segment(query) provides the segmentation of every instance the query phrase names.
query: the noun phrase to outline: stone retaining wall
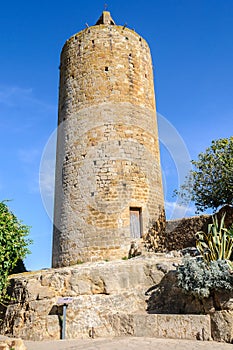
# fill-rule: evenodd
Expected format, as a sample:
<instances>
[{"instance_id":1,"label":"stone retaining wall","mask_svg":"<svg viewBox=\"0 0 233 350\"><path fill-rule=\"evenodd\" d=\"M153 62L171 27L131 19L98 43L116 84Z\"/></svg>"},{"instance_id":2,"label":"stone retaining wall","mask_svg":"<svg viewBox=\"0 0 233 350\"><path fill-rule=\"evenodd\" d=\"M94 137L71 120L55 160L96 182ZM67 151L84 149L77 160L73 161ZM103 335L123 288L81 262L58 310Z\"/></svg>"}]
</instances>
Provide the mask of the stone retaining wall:
<instances>
[{"instance_id":1,"label":"stone retaining wall","mask_svg":"<svg viewBox=\"0 0 233 350\"><path fill-rule=\"evenodd\" d=\"M167 221L165 227L163 224L159 226L159 222L156 222L151 225L152 226L149 231L144 237L147 247L152 251L166 251L181 250L187 247L195 247L195 236L198 231L207 231L208 225L212 223L212 215L200 215L186 218L178 219ZM216 213L220 221L225 212L225 226L230 227L233 222L233 207L227 205L223 207ZM160 224L164 221L160 220Z\"/></svg>"},{"instance_id":2,"label":"stone retaining wall","mask_svg":"<svg viewBox=\"0 0 233 350\"><path fill-rule=\"evenodd\" d=\"M165 258L143 258L131 259L127 261L120 260L113 262L104 262L88 263L65 268L44 270L31 273L25 273L12 276L11 285L12 302L7 308L2 330L3 334L9 334L31 340L54 339L59 339L61 330L60 316L61 312L56 305L58 297L73 297L73 302L67 309L67 338L88 337L93 326L98 336L113 336L114 332L109 325L109 315L117 313L126 313L146 312L145 292L152 285L159 283L165 274L155 266ZM173 258L167 260L166 265L168 270L172 269L172 264L178 260Z\"/></svg>"},{"instance_id":3,"label":"stone retaining wall","mask_svg":"<svg viewBox=\"0 0 233 350\"><path fill-rule=\"evenodd\" d=\"M164 248L169 251L176 250L181 250L187 247L195 247L195 236L196 232L204 230L205 232L208 225L211 221L211 215L202 215L200 216L192 217L180 219L175 220L167 221L166 225L164 241Z\"/></svg>"},{"instance_id":4,"label":"stone retaining wall","mask_svg":"<svg viewBox=\"0 0 233 350\"><path fill-rule=\"evenodd\" d=\"M112 337L125 335L207 340L211 337L215 340L233 342L233 294L226 295L220 294L216 300L207 299L203 310L203 302L199 302L182 291L176 285L174 264L180 264L181 258L168 257L164 254L153 254L143 256L124 261L89 263L64 268L43 270L32 273L24 273L12 276L10 290L12 297L12 301L5 310L5 316L1 325L1 333L7 335L18 337L28 340L39 340L60 339L61 335L62 315L62 307L57 305L58 297L72 297L73 301L67 308L66 338ZM203 311L206 315L200 315Z\"/></svg>"}]
</instances>

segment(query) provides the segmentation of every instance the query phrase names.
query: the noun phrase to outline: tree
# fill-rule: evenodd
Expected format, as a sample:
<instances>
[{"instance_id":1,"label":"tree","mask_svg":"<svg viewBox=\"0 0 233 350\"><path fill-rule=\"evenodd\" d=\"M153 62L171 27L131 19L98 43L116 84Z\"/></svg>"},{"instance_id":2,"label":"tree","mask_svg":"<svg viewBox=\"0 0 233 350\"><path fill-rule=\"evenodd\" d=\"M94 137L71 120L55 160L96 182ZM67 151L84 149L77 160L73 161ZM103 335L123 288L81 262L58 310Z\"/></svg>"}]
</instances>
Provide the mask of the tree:
<instances>
[{"instance_id":1,"label":"tree","mask_svg":"<svg viewBox=\"0 0 233 350\"><path fill-rule=\"evenodd\" d=\"M33 242L27 238L30 228L19 221L16 217L9 209L4 200L0 204L0 301L3 300L6 292L8 276L14 268L19 260L24 258L29 252L28 245Z\"/></svg>"},{"instance_id":2,"label":"tree","mask_svg":"<svg viewBox=\"0 0 233 350\"><path fill-rule=\"evenodd\" d=\"M185 182L181 187L179 191L175 191L176 195L178 195L184 200L188 199L194 201L196 207L198 212L211 208L215 210L219 207L225 205L233 205L233 137L228 138L230 139L225 138L217 140L213 140L210 147L203 153L199 153L197 161L192 160L191 163L193 164L194 168L187 177Z\"/></svg>"}]
</instances>

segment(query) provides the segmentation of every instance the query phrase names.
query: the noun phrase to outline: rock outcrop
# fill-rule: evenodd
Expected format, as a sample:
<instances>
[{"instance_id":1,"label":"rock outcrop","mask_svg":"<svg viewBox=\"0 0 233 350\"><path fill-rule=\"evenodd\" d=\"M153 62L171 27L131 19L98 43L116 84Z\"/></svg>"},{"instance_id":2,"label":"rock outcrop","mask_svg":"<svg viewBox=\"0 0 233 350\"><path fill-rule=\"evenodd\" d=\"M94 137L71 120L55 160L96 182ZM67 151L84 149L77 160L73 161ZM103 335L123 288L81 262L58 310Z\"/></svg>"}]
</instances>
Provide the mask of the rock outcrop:
<instances>
[{"instance_id":1,"label":"rock outcrop","mask_svg":"<svg viewBox=\"0 0 233 350\"><path fill-rule=\"evenodd\" d=\"M88 337L93 327L97 336L114 336L115 332L109 323L109 319L115 314L122 314L145 313L146 306L145 293L147 289L161 281L164 276L164 272L156 267L156 264L166 264L166 271L174 268L173 263L177 262L177 258L166 259L162 256L153 254L153 257L143 257L131 259L126 261L120 260L113 262L103 262L87 263L63 268L43 270L32 273L31 272L11 276L9 291L13 301L7 307L2 328L2 333L30 340L55 339L61 339L62 307L57 305L58 297L73 297L73 303L67 307L67 317L66 334L67 338Z\"/></svg>"},{"instance_id":2,"label":"rock outcrop","mask_svg":"<svg viewBox=\"0 0 233 350\"><path fill-rule=\"evenodd\" d=\"M31 273L29 272L11 276L9 291L13 299L7 306L1 327L2 334L29 340L61 339L63 320L63 306L58 304L58 299L62 297L72 298L72 303L67 306L65 338L111 337L127 335L132 336L164 337L171 338L208 340L212 339L220 341L233 342L233 294L220 292L209 298L201 301L185 293L177 286L175 266L181 262L181 258L168 255L155 253L126 260L120 260L112 262L103 262L87 263L63 268L43 270Z\"/></svg>"},{"instance_id":3,"label":"rock outcrop","mask_svg":"<svg viewBox=\"0 0 233 350\"><path fill-rule=\"evenodd\" d=\"M18 338L18 339L16 338L14 339L2 336L0 336L0 350L26 350L26 348L22 339Z\"/></svg>"}]
</instances>

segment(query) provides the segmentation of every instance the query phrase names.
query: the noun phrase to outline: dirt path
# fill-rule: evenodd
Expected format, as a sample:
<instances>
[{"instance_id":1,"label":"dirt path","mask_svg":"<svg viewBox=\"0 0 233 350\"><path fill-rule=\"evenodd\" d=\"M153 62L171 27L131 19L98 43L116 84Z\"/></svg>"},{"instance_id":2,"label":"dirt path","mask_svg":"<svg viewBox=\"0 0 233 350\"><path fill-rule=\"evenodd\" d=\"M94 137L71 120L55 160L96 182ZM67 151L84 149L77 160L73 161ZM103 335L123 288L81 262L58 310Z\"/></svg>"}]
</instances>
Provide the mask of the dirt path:
<instances>
[{"instance_id":1,"label":"dirt path","mask_svg":"<svg viewBox=\"0 0 233 350\"><path fill-rule=\"evenodd\" d=\"M46 341L41 342L25 341L25 346L26 344L28 350L96 350L164 350L228 350L233 349L232 344L219 343L210 341L211 342L196 341L180 340L166 339L144 338L137 338L131 337L129 338L98 339L90 340L84 340L80 339L76 340Z\"/></svg>"}]
</instances>

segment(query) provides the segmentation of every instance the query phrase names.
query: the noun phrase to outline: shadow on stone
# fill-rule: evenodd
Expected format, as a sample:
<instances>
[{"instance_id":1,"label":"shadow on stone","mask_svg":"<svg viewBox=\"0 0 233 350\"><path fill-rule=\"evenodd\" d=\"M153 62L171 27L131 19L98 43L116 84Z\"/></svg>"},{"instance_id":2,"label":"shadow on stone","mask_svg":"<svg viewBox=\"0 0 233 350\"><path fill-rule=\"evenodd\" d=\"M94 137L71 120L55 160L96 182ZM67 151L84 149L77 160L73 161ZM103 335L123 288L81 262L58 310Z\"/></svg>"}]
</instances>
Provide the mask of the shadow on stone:
<instances>
[{"instance_id":1,"label":"shadow on stone","mask_svg":"<svg viewBox=\"0 0 233 350\"><path fill-rule=\"evenodd\" d=\"M49 313L49 315L57 315L58 317L59 324L60 330L60 339L62 339L62 334L63 318L63 309L62 305L53 305Z\"/></svg>"},{"instance_id":2,"label":"shadow on stone","mask_svg":"<svg viewBox=\"0 0 233 350\"><path fill-rule=\"evenodd\" d=\"M212 298L207 298L204 302L193 295L188 294L182 289L177 285L176 271L169 271L163 278L159 284L154 286L147 290L146 295L148 295L147 304L147 312L150 314L156 313L161 314L207 314L214 307Z\"/></svg>"},{"instance_id":3,"label":"shadow on stone","mask_svg":"<svg viewBox=\"0 0 233 350\"><path fill-rule=\"evenodd\" d=\"M20 273L27 272L26 268L24 264L23 260L19 259L17 262L16 266L11 270L10 274L16 274Z\"/></svg>"}]
</instances>

